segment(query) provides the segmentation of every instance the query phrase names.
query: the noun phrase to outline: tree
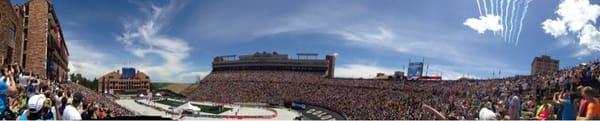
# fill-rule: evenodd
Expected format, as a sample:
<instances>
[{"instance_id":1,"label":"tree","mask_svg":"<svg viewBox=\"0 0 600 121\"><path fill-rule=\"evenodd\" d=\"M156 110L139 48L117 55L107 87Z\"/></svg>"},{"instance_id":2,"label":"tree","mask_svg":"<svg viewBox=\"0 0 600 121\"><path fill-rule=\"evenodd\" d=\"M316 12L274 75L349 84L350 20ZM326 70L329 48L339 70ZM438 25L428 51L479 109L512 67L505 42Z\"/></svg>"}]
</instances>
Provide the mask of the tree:
<instances>
[{"instance_id":1,"label":"tree","mask_svg":"<svg viewBox=\"0 0 600 121\"><path fill-rule=\"evenodd\" d=\"M88 79L84 77L79 73L72 73L71 75L70 73L71 80L74 81L79 82L77 83L92 90L96 90L97 88L97 84L98 80L96 79L95 79L92 81L91 81Z\"/></svg>"},{"instance_id":2,"label":"tree","mask_svg":"<svg viewBox=\"0 0 600 121\"><path fill-rule=\"evenodd\" d=\"M91 88L94 90L97 90L98 88L98 79L97 78L93 78L95 79L93 80Z\"/></svg>"}]
</instances>

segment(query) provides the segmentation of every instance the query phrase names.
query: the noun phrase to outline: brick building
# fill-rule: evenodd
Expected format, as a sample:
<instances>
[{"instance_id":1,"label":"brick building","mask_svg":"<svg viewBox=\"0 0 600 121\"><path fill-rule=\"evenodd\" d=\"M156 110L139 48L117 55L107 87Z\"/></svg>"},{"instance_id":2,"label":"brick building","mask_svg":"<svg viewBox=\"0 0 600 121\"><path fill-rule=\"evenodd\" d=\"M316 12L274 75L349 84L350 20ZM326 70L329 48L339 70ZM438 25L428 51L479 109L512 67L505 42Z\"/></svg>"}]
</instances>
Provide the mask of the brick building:
<instances>
[{"instance_id":1,"label":"brick building","mask_svg":"<svg viewBox=\"0 0 600 121\"><path fill-rule=\"evenodd\" d=\"M553 72L558 72L559 66L559 60L552 59L551 57L546 55L541 55L543 56L535 57L531 65L531 75L546 74L555 73Z\"/></svg>"},{"instance_id":2,"label":"brick building","mask_svg":"<svg viewBox=\"0 0 600 121\"><path fill-rule=\"evenodd\" d=\"M67 79L68 75L68 59L69 53L63 35L59 21L56 15L55 10L52 4L49 0L30 0L23 4L14 7L18 10L23 22L22 26L23 40L24 45L23 50L24 53L20 57L22 61L21 65L25 72L30 72L41 77L46 77L50 79L62 81Z\"/></svg>"},{"instance_id":3,"label":"brick building","mask_svg":"<svg viewBox=\"0 0 600 121\"><path fill-rule=\"evenodd\" d=\"M7 64L22 63L23 47L23 28L22 19L18 10L12 7L12 3L8 0L0 0L0 64Z\"/></svg>"},{"instance_id":4,"label":"brick building","mask_svg":"<svg viewBox=\"0 0 600 121\"><path fill-rule=\"evenodd\" d=\"M108 73L102 76L98 80L98 91L103 93L118 94L137 94L145 92L150 89L150 78L145 73L135 70L135 68L122 68L122 71L116 70Z\"/></svg>"}]
</instances>

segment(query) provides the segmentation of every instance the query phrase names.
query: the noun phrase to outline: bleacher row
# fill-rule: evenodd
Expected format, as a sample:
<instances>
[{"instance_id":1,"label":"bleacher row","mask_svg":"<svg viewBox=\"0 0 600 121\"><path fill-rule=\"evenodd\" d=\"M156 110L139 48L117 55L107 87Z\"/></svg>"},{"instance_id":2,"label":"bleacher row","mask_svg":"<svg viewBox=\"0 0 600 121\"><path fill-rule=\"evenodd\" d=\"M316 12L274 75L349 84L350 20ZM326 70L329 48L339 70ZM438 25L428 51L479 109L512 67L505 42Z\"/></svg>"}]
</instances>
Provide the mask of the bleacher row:
<instances>
[{"instance_id":1,"label":"bleacher row","mask_svg":"<svg viewBox=\"0 0 600 121\"><path fill-rule=\"evenodd\" d=\"M476 119L480 108L491 105L495 107L504 106L508 102L503 102L507 95L513 94L520 98L523 104L521 111L525 112L518 119L535 119L535 105L530 102L539 102L552 97L555 92L564 91L574 91L576 86L595 86L600 76L599 64L596 62L574 67L554 74L531 76L517 76L508 78L485 80L463 80L438 82L424 81L401 81L350 79L328 79L322 78L322 74L309 72L279 71L223 71L213 72L200 81L197 87L188 97L192 100L232 103L239 102L259 102L277 104L294 101L304 102L331 109L348 116L349 119L438 119L434 112L422 107L422 105L429 105L449 119ZM495 109L501 118L507 117L507 110Z\"/></svg>"}]
</instances>

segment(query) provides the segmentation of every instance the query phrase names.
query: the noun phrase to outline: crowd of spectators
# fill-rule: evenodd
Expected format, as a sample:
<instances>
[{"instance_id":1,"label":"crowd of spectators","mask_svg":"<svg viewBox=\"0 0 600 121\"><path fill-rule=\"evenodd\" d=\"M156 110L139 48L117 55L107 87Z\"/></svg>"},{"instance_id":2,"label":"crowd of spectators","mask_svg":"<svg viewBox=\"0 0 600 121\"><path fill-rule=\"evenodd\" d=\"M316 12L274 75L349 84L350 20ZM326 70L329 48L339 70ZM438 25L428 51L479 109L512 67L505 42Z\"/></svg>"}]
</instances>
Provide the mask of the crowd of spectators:
<instances>
[{"instance_id":1,"label":"crowd of spectators","mask_svg":"<svg viewBox=\"0 0 600 121\"><path fill-rule=\"evenodd\" d=\"M3 81L0 84L0 119L7 120L64 120L101 119L119 116L132 115L132 113L117 105L114 101L78 84L66 80L62 81L54 80L28 73L26 70L21 70L17 63L13 64L0 64L0 81Z\"/></svg>"},{"instance_id":2,"label":"crowd of spectators","mask_svg":"<svg viewBox=\"0 0 600 121\"><path fill-rule=\"evenodd\" d=\"M213 72L200 81L198 88L188 96L191 100L200 101L208 101L224 103L247 102L261 102L273 104L281 104L287 102L300 102L330 109L345 115L350 119L576 119L569 114L577 114L578 118L600 119L598 99L598 92L600 76L600 62L591 62L587 64L582 64L556 73L527 76L517 76L505 78L480 80L466 79L447 81L399 81L368 79L325 79L320 73L291 71L217 71Z\"/></svg>"},{"instance_id":3,"label":"crowd of spectators","mask_svg":"<svg viewBox=\"0 0 600 121\"><path fill-rule=\"evenodd\" d=\"M130 116L134 114L115 102L114 96L99 93L92 90L88 88L75 83L67 82L63 84L67 87L71 87L67 90L74 92L79 92L85 96L85 101L84 99L82 109L86 111L84 113L91 114L87 117L91 118L81 117L84 119L100 119L121 116Z\"/></svg>"}]
</instances>

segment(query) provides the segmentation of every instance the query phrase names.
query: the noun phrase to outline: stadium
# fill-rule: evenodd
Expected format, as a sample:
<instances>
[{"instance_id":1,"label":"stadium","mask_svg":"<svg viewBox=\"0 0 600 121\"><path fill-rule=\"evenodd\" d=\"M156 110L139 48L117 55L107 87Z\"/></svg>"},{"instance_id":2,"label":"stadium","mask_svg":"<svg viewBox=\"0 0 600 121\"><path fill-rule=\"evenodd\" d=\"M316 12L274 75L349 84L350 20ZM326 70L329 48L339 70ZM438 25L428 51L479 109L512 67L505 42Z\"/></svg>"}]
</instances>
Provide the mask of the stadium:
<instances>
[{"instance_id":1,"label":"stadium","mask_svg":"<svg viewBox=\"0 0 600 121\"><path fill-rule=\"evenodd\" d=\"M563 69L555 73L509 77L483 80L464 78L457 80L411 80L407 77L378 79L348 78L333 78L332 72L336 57L332 54L327 55L324 59L320 59L317 54L307 54L312 57L303 57L289 58L286 54L259 52L251 55L233 56L218 56L214 59L212 72L191 86L186 87L180 96L169 95L165 92L149 92L136 96L113 95L94 91L73 82L62 82L58 87L70 93L75 92L85 95L84 104L93 105L101 104L103 110L110 110L111 117L103 119L137 119L158 120L167 119L190 120L350 120L402 120L479 119L483 118L480 110L485 109L497 110L499 114L488 119L512 119L510 112L501 107L507 106L507 97L512 96L522 97L522 107L518 119L540 119L536 114L536 101L544 104L550 102L559 92L578 91L584 86L599 87L600 61L597 60ZM573 95L577 99L582 99L581 95Z\"/></svg>"},{"instance_id":2,"label":"stadium","mask_svg":"<svg viewBox=\"0 0 600 121\"><path fill-rule=\"evenodd\" d=\"M596 22L600 16L600 0L482 0L460 1L422 0L383 0L375 2L364 0L305 0L301 1L287 0L236 1L210 0L162 0L142 1L130 0L72 1L50 0L0 0L0 98L0 120L318 120L600 120L600 28Z\"/></svg>"},{"instance_id":3,"label":"stadium","mask_svg":"<svg viewBox=\"0 0 600 121\"><path fill-rule=\"evenodd\" d=\"M187 96L189 100L196 101L222 103L226 104L257 103L270 107L286 107L298 110L306 119L325 120L334 119L338 120L343 119L413 120L418 119L432 120L437 119L457 119L460 115L462 119L479 119L479 109L490 105L502 106L501 100L510 94L522 97L524 102L537 100L542 101L551 99L550 95L560 91L569 90L575 90L576 86L598 86L597 78L590 78L600 73L600 63L596 61L579 65L550 74L531 76L517 76L505 78L484 80L467 79L438 81L422 80L379 79L365 79L331 78L328 72L334 71L327 68L319 68L334 64L335 56L330 55L325 59L290 59L284 54L258 52L252 55L240 56L238 60L233 56L227 56L228 59L223 59L223 56L215 57L213 64L213 71L194 85L188 88ZM524 111L521 119L534 119L533 114L529 114ZM313 108L331 115L326 117L321 114L313 114ZM559 79L564 80L565 77L575 81L568 82L562 81L553 81ZM312 62L322 62L319 67ZM522 107L527 110L535 107ZM298 104L305 108L296 108ZM306 66L304 62L309 62Z\"/></svg>"}]
</instances>

